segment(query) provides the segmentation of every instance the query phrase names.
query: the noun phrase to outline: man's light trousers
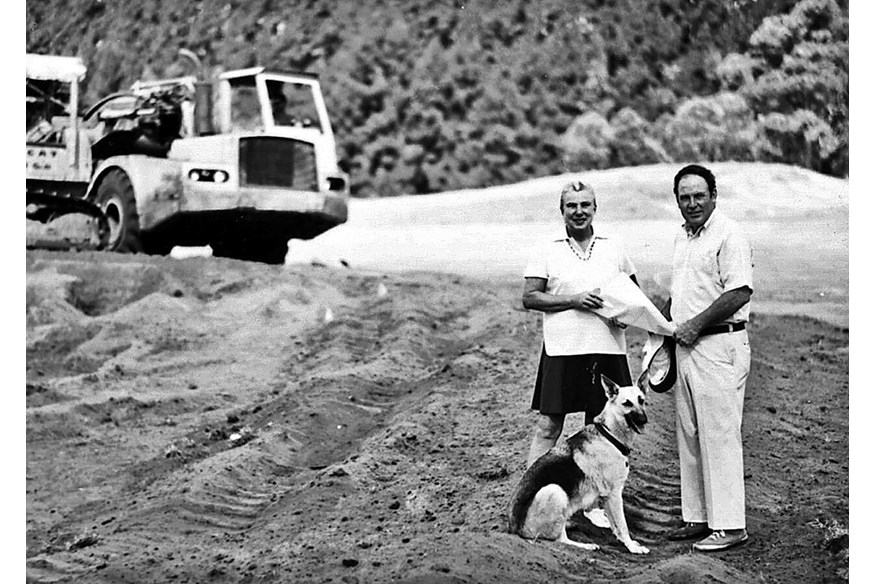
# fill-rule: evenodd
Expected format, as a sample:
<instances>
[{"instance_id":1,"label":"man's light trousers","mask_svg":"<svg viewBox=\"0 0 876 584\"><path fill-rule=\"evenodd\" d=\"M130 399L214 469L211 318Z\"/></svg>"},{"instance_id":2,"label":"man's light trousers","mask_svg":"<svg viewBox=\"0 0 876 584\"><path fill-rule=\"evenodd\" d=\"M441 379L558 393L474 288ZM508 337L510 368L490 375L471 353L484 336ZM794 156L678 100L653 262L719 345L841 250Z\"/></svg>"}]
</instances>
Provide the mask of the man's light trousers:
<instances>
[{"instance_id":1,"label":"man's light trousers","mask_svg":"<svg viewBox=\"0 0 876 584\"><path fill-rule=\"evenodd\" d=\"M747 330L701 337L692 347L676 346L678 380L674 388L676 404L676 425L680 464L682 515L685 522L707 522L711 529L737 529L746 527L743 457L741 429L745 388L750 368L750 351Z\"/></svg>"}]
</instances>

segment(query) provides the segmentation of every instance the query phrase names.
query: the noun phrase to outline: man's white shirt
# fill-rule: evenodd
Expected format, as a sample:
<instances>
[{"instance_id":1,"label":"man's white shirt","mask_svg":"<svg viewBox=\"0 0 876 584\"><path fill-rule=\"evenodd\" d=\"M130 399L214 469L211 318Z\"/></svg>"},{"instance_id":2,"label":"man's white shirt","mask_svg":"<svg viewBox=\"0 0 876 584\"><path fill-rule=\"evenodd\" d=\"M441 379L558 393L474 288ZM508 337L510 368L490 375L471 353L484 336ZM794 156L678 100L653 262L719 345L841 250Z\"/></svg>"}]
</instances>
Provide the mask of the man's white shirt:
<instances>
[{"instance_id":1,"label":"man's white shirt","mask_svg":"<svg viewBox=\"0 0 876 584\"><path fill-rule=\"evenodd\" d=\"M724 292L743 287L753 290L753 254L751 246L741 227L734 221L715 208L705 224L695 233L691 233L683 226L675 236L671 290L672 305L671 310L672 320L678 323L687 321L706 309ZM749 320L750 303L747 303L729 318L726 322L745 322Z\"/></svg>"}]
</instances>

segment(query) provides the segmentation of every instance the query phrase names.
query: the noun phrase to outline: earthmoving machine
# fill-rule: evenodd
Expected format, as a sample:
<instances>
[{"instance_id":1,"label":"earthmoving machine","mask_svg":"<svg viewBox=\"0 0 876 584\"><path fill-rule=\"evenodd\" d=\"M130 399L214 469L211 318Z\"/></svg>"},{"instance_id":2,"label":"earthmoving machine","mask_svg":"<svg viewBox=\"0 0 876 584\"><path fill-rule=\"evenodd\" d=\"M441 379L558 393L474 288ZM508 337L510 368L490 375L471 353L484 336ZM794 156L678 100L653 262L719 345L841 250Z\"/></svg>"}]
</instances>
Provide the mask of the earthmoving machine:
<instances>
[{"instance_id":1,"label":"earthmoving machine","mask_svg":"<svg viewBox=\"0 0 876 584\"><path fill-rule=\"evenodd\" d=\"M213 255L275 264L284 263L290 239L310 239L346 221L349 179L338 167L334 136L317 77L311 74L270 71L260 67L219 73L210 80L192 52L179 52L195 65L196 73L171 79L138 81L127 91L105 96L80 115L79 88L87 69L79 58L27 54L27 219L50 225L66 214L89 218L90 242L74 247L168 255L174 246L211 246Z\"/></svg>"}]
</instances>

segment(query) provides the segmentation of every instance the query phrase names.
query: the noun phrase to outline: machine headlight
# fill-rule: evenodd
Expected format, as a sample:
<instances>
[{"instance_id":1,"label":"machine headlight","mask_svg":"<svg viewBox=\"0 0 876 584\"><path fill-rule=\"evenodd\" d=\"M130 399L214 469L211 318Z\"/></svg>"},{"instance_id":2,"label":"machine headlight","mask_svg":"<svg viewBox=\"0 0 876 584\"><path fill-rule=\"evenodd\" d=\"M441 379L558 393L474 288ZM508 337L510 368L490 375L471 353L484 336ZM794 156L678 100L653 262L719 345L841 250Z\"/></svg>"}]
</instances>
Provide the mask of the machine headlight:
<instances>
[{"instance_id":1,"label":"machine headlight","mask_svg":"<svg viewBox=\"0 0 876 584\"><path fill-rule=\"evenodd\" d=\"M227 171L214 169L199 169L195 168L190 170L188 173L188 178L193 181L198 182L203 182L224 183L228 181L230 177L229 173Z\"/></svg>"}]
</instances>

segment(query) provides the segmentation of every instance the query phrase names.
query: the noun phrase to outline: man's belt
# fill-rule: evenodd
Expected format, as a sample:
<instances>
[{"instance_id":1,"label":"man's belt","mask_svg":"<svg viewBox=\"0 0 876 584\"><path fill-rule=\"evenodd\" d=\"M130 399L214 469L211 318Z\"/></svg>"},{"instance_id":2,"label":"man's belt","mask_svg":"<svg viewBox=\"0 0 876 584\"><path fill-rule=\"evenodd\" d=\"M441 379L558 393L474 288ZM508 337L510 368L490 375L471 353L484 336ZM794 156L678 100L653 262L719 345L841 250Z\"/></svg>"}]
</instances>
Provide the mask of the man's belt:
<instances>
[{"instance_id":1,"label":"man's belt","mask_svg":"<svg viewBox=\"0 0 876 584\"><path fill-rule=\"evenodd\" d=\"M728 323L706 327L700 332L699 336L703 336L710 335L733 332L744 330L746 326L744 322L737 322L735 323Z\"/></svg>"}]
</instances>

